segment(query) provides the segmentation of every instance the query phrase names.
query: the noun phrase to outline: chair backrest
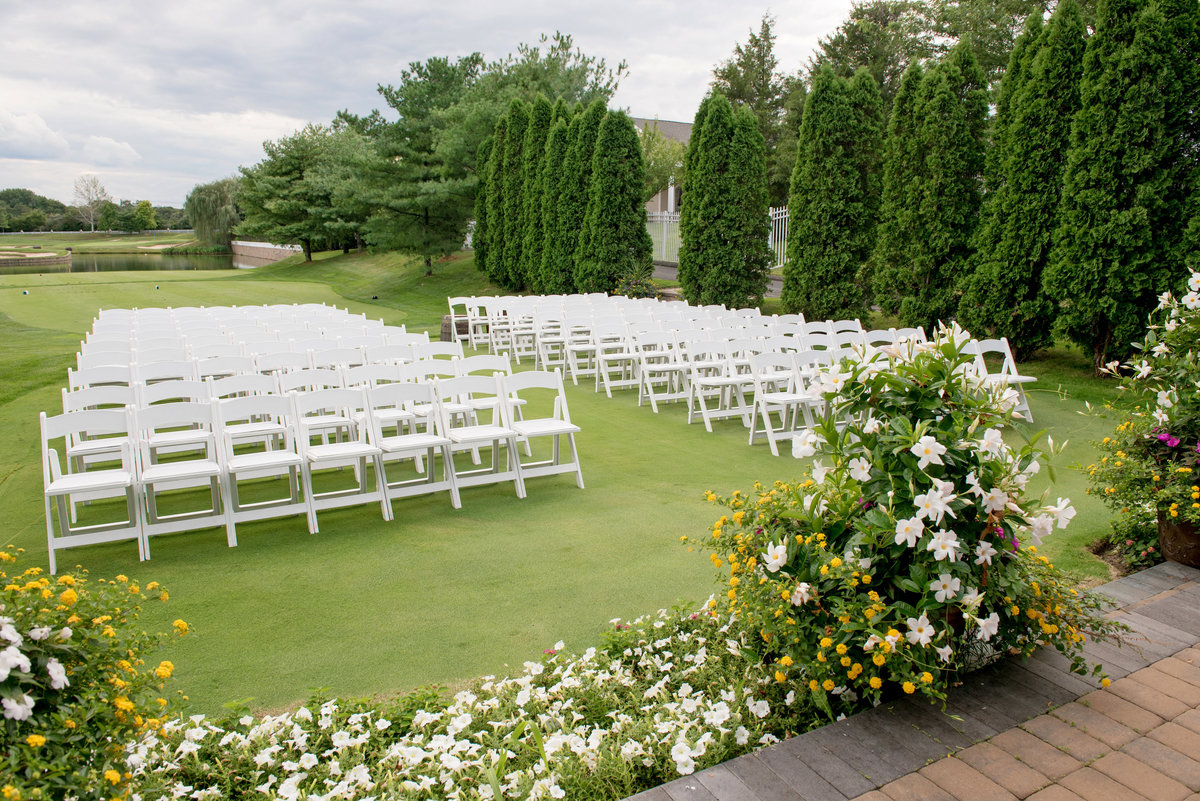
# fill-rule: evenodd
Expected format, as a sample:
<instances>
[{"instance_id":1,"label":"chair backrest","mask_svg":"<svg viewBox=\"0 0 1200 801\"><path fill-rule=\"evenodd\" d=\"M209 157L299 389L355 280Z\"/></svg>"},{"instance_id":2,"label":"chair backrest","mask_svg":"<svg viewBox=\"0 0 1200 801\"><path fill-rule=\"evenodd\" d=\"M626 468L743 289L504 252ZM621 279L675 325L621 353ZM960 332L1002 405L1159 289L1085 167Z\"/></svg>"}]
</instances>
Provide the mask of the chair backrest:
<instances>
[{"instance_id":1,"label":"chair backrest","mask_svg":"<svg viewBox=\"0 0 1200 801\"><path fill-rule=\"evenodd\" d=\"M227 342L215 342L196 345L189 342L188 351L194 359L208 359L218 357L244 357L244 348L239 344Z\"/></svg>"},{"instance_id":2,"label":"chair backrest","mask_svg":"<svg viewBox=\"0 0 1200 801\"><path fill-rule=\"evenodd\" d=\"M397 331L388 329L384 332L388 345L415 345L429 343L429 338L428 333L422 332L407 332L403 330Z\"/></svg>"},{"instance_id":3,"label":"chair backrest","mask_svg":"<svg viewBox=\"0 0 1200 801\"><path fill-rule=\"evenodd\" d=\"M866 343L866 339L864 333L860 330L847 330L835 333L832 338L832 346L835 348L862 348Z\"/></svg>"},{"instance_id":4,"label":"chair backrest","mask_svg":"<svg viewBox=\"0 0 1200 801\"><path fill-rule=\"evenodd\" d=\"M500 401L504 393L500 383L503 376L471 375L437 379L433 383L441 409L442 429L447 432L454 427L456 420L446 413L446 403L465 403L472 400L494 398L498 400L492 407L492 424L507 426L509 418L507 404ZM470 423L463 421L465 425Z\"/></svg>"},{"instance_id":5,"label":"chair backrest","mask_svg":"<svg viewBox=\"0 0 1200 801\"><path fill-rule=\"evenodd\" d=\"M198 431L195 438L197 452L202 446L208 457L215 458L214 416L212 402L186 402L162 403L138 408L133 414L139 463L146 467L153 462L151 436L157 432L185 429Z\"/></svg>"},{"instance_id":6,"label":"chair backrest","mask_svg":"<svg viewBox=\"0 0 1200 801\"><path fill-rule=\"evenodd\" d=\"M338 348L357 348L365 350L369 348L381 347L387 345L387 337L381 333L374 334L370 333L363 333L339 337L338 342Z\"/></svg>"},{"instance_id":7,"label":"chair backrest","mask_svg":"<svg viewBox=\"0 0 1200 801\"><path fill-rule=\"evenodd\" d=\"M388 363L393 364L402 364L414 361L412 344L386 344L381 346L367 347L366 352L366 362L370 364Z\"/></svg>"},{"instance_id":8,"label":"chair backrest","mask_svg":"<svg viewBox=\"0 0 1200 801\"><path fill-rule=\"evenodd\" d=\"M805 336L816 334L817 335L828 335L832 333L829 321L814 320L804 323L803 332Z\"/></svg>"},{"instance_id":9,"label":"chair backrest","mask_svg":"<svg viewBox=\"0 0 1200 801\"><path fill-rule=\"evenodd\" d=\"M374 387L380 385L402 381L399 365L391 363L372 363L343 369L343 383L346 388L363 387Z\"/></svg>"},{"instance_id":10,"label":"chair backrest","mask_svg":"<svg viewBox=\"0 0 1200 801\"><path fill-rule=\"evenodd\" d=\"M110 349L102 347L98 347L77 353L76 368L80 370L106 366L123 365L128 366L132 360L132 352L127 349Z\"/></svg>"},{"instance_id":11,"label":"chair backrest","mask_svg":"<svg viewBox=\"0 0 1200 801\"><path fill-rule=\"evenodd\" d=\"M262 354L255 357L255 365L256 371L262 374L278 374L305 369L309 367L308 353L297 353L288 351Z\"/></svg>"},{"instance_id":12,"label":"chair backrest","mask_svg":"<svg viewBox=\"0 0 1200 801\"><path fill-rule=\"evenodd\" d=\"M67 388L62 388L62 412L70 412L88 409L113 408L122 408L135 402L135 393L134 388L124 385L101 385L89 387L83 387L69 392Z\"/></svg>"},{"instance_id":13,"label":"chair backrest","mask_svg":"<svg viewBox=\"0 0 1200 801\"><path fill-rule=\"evenodd\" d=\"M313 417L326 418L329 413L346 414L350 420L358 413L367 411L366 390L362 388L330 388L290 393L293 403L293 411L301 452L305 451L309 445L309 435L308 425ZM358 437L365 440L367 426L358 426Z\"/></svg>"},{"instance_id":14,"label":"chair backrest","mask_svg":"<svg viewBox=\"0 0 1200 801\"><path fill-rule=\"evenodd\" d=\"M257 373L233 375L220 378L209 378L209 394L212 399L226 399L236 397L272 394L277 394L277 384L273 376Z\"/></svg>"},{"instance_id":15,"label":"chair backrest","mask_svg":"<svg viewBox=\"0 0 1200 801\"><path fill-rule=\"evenodd\" d=\"M310 364L316 368L327 368L331 369L344 368L364 365L364 360L362 350L356 347L338 347L315 350L310 353Z\"/></svg>"},{"instance_id":16,"label":"chair backrest","mask_svg":"<svg viewBox=\"0 0 1200 801\"><path fill-rule=\"evenodd\" d=\"M294 450L293 428L290 424L293 412L292 398L286 396L261 394L249 394L223 399L214 399L213 404L222 458L227 460L234 455L234 438L226 432L226 427L234 424L271 422L279 424L282 428L284 439L282 443L275 443L272 449ZM238 444L245 443L244 439L238 438Z\"/></svg>"},{"instance_id":17,"label":"chair backrest","mask_svg":"<svg viewBox=\"0 0 1200 801\"><path fill-rule=\"evenodd\" d=\"M864 329L860 320L856 318L852 319L845 319L833 321L829 321L829 325L831 333L836 334L853 331L862 332Z\"/></svg>"},{"instance_id":18,"label":"chair backrest","mask_svg":"<svg viewBox=\"0 0 1200 801\"><path fill-rule=\"evenodd\" d=\"M139 384L136 389L136 401L139 408L161 403L194 402L207 402L211 399L209 383L196 380L169 380L147 385Z\"/></svg>"},{"instance_id":19,"label":"chair backrest","mask_svg":"<svg viewBox=\"0 0 1200 801\"><path fill-rule=\"evenodd\" d=\"M405 382L378 385L367 390L367 399L370 410L370 439L377 444L383 437L383 427L375 411L385 409L404 409L413 415L413 419L418 427L424 427L427 433L440 433L442 424L440 408L433 383L421 383Z\"/></svg>"},{"instance_id":20,"label":"chair backrest","mask_svg":"<svg viewBox=\"0 0 1200 801\"><path fill-rule=\"evenodd\" d=\"M437 358L446 359L462 358L464 354L462 344L458 342L439 342L418 343L413 346L413 360L433 359Z\"/></svg>"},{"instance_id":21,"label":"chair backrest","mask_svg":"<svg viewBox=\"0 0 1200 801\"><path fill-rule=\"evenodd\" d=\"M123 365L103 365L73 370L68 368L68 388L72 390L93 386L110 385L120 385L131 386L133 382L132 377L132 369L129 364Z\"/></svg>"},{"instance_id":22,"label":"chair backrest","mask_svg":"<svg viewBox=\"0 0 1200 801\"><path fill-rule=\"evenodd\" d=\"M143 384L148 384L173 380L198 380L197 368L194 361L189 359L182 361L162 361L147 363L141 363L134 367L134 379Z\"/></svg>"},{"instance_id":23,"label":"chair backrest","mask_svg":"<svg viewBox=\"0 0 1200 801\"><path fill-rule=\"evenodd\" d=\"M976 366L982 376L990 373L1016 376L1018 372L1012 352L1007 337L998 339L987 339L975 341ZM995 355L1001 357L1001 364L998 371L990 370L985 360L986 355Z\"/></svg>"},{"instance_id":24,"label":"chair backrest","mask_svg":"<svg viewBox=\"0 0 1200 801\"><path fill-rule=\"evenodd\" d=\"M117 409L89 409L69 412L49 417L45 412L40 412L40 422L44 486L49 486L54 476L71 472L72 466L86 469L83 462L73 466L69 460L64 464L57 449L50 446L61 438L64 442L64 450L71 441L109 438L113 439L125 469L133 469L133 455L128 443L133 428L130 406Z\"/></svg>"},{"instance_id":25,"label":"chair backrest","mask_svg":"<svg viewBox=\"0 0 1200 801\"><path fill-rule=\"evenodd\" d=\"M512 374L511 358L504 354L498 354L492 355L484 354L461 358L453 362L457 376L469 375L478 373L488 375L496 373Z\"/></svg>"},{"instance_id":26,"label":"chair backrest","mask_svg":"<svg viewBox=\"0 0 1200 801\"><path fill-rule=\"evenodd\" d=\"M139 366L149 365L154 363L190 361L192 357L185 347L164 347L155 345L150 347L137 347L134 352L135 363Z\"/></svg>"},{"instance_id":27,"label":"chair backrest","mask_svg":"<svg viewBox=\"0 0 1200 801\"><path fill-rule=\"evenodd\" d=\"M456 360L451 361L440 359L426 359L399 366L399 374L402 381L417 382L423 382L438 378L450 378L458 376Z\"/></svg>"},{"instance_id":28,"label":"chair backrest","mask_svg":"<svg viewBox=\"0 0 1200 801\"><path fill-rule=\"evenodd\" d=\"M507 420L512 421L514 413L514 402L531 400L530 393L541 390L553 393L553 408L549 415L541 414L539 408L532 404L522 413L528 417L548 417L570 423L569 410L561 370L555 369L554 371L530 370L499 377L500 389L503 394Z\"/></svg>"},{"instance_id":29,"label":"chair backrest","mask_svg":"<svg viewBox=\"0 0 1200 801\"><path fill-rule=\"evenodd\" d=\"M200 379L213 378L252 373L256 372L256 366L254 358L242 355L225 355L197 359L196 364L197 374Z\"/></svg>"},{"instance_id":30,"label":"chair backrest","mask_svg":"<svg viewBox=\"0 0 1200 801\"><path fill-rule=\"evenodd\" d=\"M896 340L905 339L918 342L923 342L927 341L923 327L918 327L914 328L897 328L891 329L894 331Z\"/></svg>"},{"instance_id":31,"label":"chair backrest","mask_svg":"<svg viewBox=\"0 0 1200 801\"><path fill-rule=\"evenodd\" d=\"M330 389L339 389L343 387L342 373L337 370L314 368L309 368L276 374L277 385L279 394L284 394L294 391L302 391L309 392Z\"/></svg>"}]
</instances>

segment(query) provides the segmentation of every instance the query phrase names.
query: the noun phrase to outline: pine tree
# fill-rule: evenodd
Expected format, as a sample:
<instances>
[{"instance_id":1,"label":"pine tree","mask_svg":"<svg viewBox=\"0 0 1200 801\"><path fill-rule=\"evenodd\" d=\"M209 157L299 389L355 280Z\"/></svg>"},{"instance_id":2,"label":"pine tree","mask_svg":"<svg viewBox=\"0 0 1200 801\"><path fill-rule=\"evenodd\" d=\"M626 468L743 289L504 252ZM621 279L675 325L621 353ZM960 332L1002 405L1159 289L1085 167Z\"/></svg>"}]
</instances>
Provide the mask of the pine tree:
<instances>
[{"instance_id":1,"label":"pine tree","mask_svg":"<svg viewBox=\"0 0 1200 801\"><path fill-rule=\"evenodd\" d=\"M684 177L682 183L680 218L678 223L680 240L678 251L677 279L680 283L683 295L689 302L698 303L701 295L701 278L696 266L696 257L691 246L695 239L693 228L694 210L697 204L689 202L689 196L694 195L699 198L700 176L694 177L701 153L701 142L705 120L714 97L711 93L701 103L694 118L687 149L684 158Z\"/></svg>"},{"instance_id":2,"label":"pine tree","mask_svg":"<svg viewBox=\"0 0 1200 801\"><path fill-rule=\"evenodd\" d=\"M876 301L887 314L897 314L906 282L906 271L914 250L921 238L919 208L924 176L924 154L921 144L917 103L925 77L919 62L915 61L904 71L894 101L888 123L879 220L876 243L865 279L869 281Z\"/></svg>"},{"instance_id":3,"label":"pine tree","mask_svg":"<svg viewBox=\"0 0 1200 801\"><path fill-rule=\"evenodd\" d=\"M504 246L501 263L497 265L495 280L509 290L520 288L520 276L521 252L523 242L524 200L524 141L529 122L530 104L514 98L509 108L503 173L504 233Z\"/></svg>"},{"instance_id":4,"label":"pine tree","mask_svg":"<svg viewBox=\"0 0 1200 801\"><path fill-rule=\"evenodd\" d=\"M508 119L503 115L496 123L492 137L493 143L487 170L488 176L486 211L488 226L486 231L487 241L485 248L487 256L486 270L491 282L501 284L501 273L506 229L504 217L504 161L507 148L507 131Z\"/></svg>"},{"instance_id":5,"label":"pine tree","mask_svg":"<svg viewBox=\"0 0 1200 801\"><path fill-rule=\"evenodd\" d=\"M582 235L589 198L594 150L600 125L606 114L605 104L598 100L589 105L578 117L579 124L575 136L568 130L568 138L574 140L564 159L561 178L560 205L557 216L557 238L553 260L554 269L545 272L555 277L554 283L548 281L547 286L556 286L561 293L574 291L577 266L576 255Z\"/></svg>"},{"instance_id":6,"label":"pine tree","mask_svg":"<svg viewBox=\"0 0 1200 801\"><path fill-rule=\"evenodd\" d=\"M539 179L545 155L545 147L553 117L553 107L545 95L539 94L533 103L523 146L524 159L522 184L523 188L522 235L523 239L519 263L513 277L516 285L521 288L530 288L535 280L540 280L544 226Z\"/></svg>"},{"instance_id":7,"label":"pine tree","mask_svg":"<svg viewBox=\"0 0 1200 801\"><path fill-rule=\"evenodd\" d=\"M749 108L742 106L734 113L729 162L730 193L727 199L732 249L735 258L722 269L708 269L703 276L702 302L706 304L722 304L729 308L741 308L760 305L766 290L772 255L768 242L771 228L769 209L769 190L766 178L766 148L757 117Z\"/></svg>"},{"instance_id":8,"label":"pine tree","mask_svg":"<svg viewBox=\"0 0 1200 801\"><path fill-rule=\"evenodd\" d=\"M583 232L576 253L576 287L581 292L609 292L621 276L649 268L651 261L652 242L646 227L646 214L642 196L644 169L637 130L628 116L622 111L610 111L600 125L593 154L591 182Z\"/></svg>"},{"instance_id":9,"label":"pine tree","mask_svg":"<svg viewBox=\"0 0 1200 801\"><path fill-rule=\"evenodd\" d=\"M566 193L576 191L576 176L572 173L571 161L581 130L583 115L582 110L573 116L566 129L561 163L556 174L547 176L547 180L554 182L555 204L547 209L547 219L540 284L545 294L568 294L574 292L574 251L578 241L578 228L571 228L567 218L570 203Z\"/></svg>"},{"instance_id":10,"label":"pine tree","mask_svg":"<svg viewBox=\"0 0 1200 801\"><path fill-rule=\"evenodd\" d=\"M542 232L543 241L537 249L541 255L536 272L530 276L530 286L534 292L544 294L558 294L561 290L553 276L544 271L555 244L556 234L556 210L559 206L561 194L560 174L568 142L568 124L563 119L556 119L553 123L547 141L538 184L541 217L544 222ZM566 292L570 291L574 287L567 287Z\"/></svg>"},{"instance_id":11,"label":"pine tree","mask_svg":"<svg viewBox=\"0 0 1200 801\"><path fill-rule=\"evenodd\" d=\"M804 113L798 143L797 161L790 190L788 260L784 270L783 308L789 312L799 311L814 319L834 319L860 316L863 310L862 294L856 281L861 267L869 255L878 203L878 159L881 101L873 78L864 69L856 75L857 88L835 74L830 65L823 65L814 77Z\"/></svg>"},{"instance_id":12,"label":"pine tree","mask_svg":"<svg viewBox=\"0 0 1200 801\"><path fill-rule=\"evenodd\" d=\"M1090 351L1097 372L1109 359L1127 355L1130 343L1142 337L1146 315L1156 304L1156 291L1167 288L1182 271L1181 254L1172 251L1176 233L1155 227L1172 207L1171 189L1178 147L1168 128L1169 106L1182 90L1172 67L1174 43L1164 36L1165 19L1156 5L1143 6L1139 0L1104 0L1094 33L1086 45L1080 89L1081 108L1073 123L1063 187L1063 197L1051 260L1044 274L1045 291L1059 306L1056 330Z\"/></svg>"},{"instance_id":13,"label":"pine tree","mask_svg":"<svg viewBox=\"0 0 1200 801\"><path fill-rule=\"evenodd\" d=\"M495 139L493 135L482 142L477 153L476 175L478 180L474 208L475 223L472 233L472 245L474 252L476 269L486 272L488 251L488 223L487 216L488 194L490 179L490 158Z\"/></svg>"},{"instance_id":14,"label":"pine tree","mask_svg":"<svg viewBox=\"0 0 1200 801\"><path fill-rule=\"evenodd\" d=\"M1055 308L1042 290L1042 277L1048 261L1062 197L1061 190L1072 121L1079 108L1079 87L1085 42L1083 20L1075 0L1062 0L1044 29L1027 25L1026 36L1036 29L1040 39L1013 57L1022 61L1015 71L1013 61L1002 85L1002 97L1007 96L1003 121L997 119L997 130L1005 130L993 146L995 154L992 160L993 188L988 195L977 240L976 269L960 307L959 318L969 330L1009 339L1018 360L1050 344Z\"/></svg>"}]
</instances>

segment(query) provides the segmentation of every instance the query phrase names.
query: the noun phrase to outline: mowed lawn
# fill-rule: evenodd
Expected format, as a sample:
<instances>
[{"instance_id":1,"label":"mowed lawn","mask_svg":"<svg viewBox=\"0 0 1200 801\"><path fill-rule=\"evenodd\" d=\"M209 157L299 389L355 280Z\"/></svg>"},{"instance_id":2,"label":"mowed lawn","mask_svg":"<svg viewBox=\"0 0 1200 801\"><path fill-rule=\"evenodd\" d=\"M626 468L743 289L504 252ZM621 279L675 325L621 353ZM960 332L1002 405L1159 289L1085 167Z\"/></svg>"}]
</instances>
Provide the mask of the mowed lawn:
<instances>
[{"instance_id":1,"label":"mowed lawn","mask_svg":"<svg viewBox=\"0 0 1200 801\"><path fill-rule=\"evenodd\" d=\"M124 574L140 582L156 580L170 588L171 601L146 607L142 619L147 629L166 629L176 617L189 621L193 633L165 649L192 710L212 714L226 702L247 700L254 708L277 709L303 701L314 688L349 697L386 694L432 683L454 686L479 675L504 672L561 641L577 651L595 643L610 618L638 616L678 602L700 603L716 588L707 554L689 551L679 538L702 535L721 511L702 500L705 489L725 493L798 476L806 466L787 456L773 458L765 444L749 447L741 424L732 420L710 435L676 403L656 416L629 391L612 399L567 383L572 417L578 423L586 489L578 490L571 475L530 480L527 499L517 500L510 484L463 490L463 509L453 510L446 494L397 501L395 522L383 523L377 504L320 514L321 533L309 536L302 516L239 526L239 547L228 549L222 529L155 538L149 562L138 563L133 542L63 551L59 565L81 564L97 578ZM309 265L291 261L248 272L124 273L0 277L0 423L8 434L0 451L0 502L7 518L4 540L27 550L26 566L47 564L37 414L58 411L67 369L98 308L325 301L437 336L447 295L494 293L468 258L436 265L434 276L424 276L413 261L394 255L329 256ZM1105 423L1076 414L1082 402L1046 391L1032 395L1037 425L1072 443L1060 460L1056 486L1044 470L1037 489L1072 498L1080 512L1073 527L1047 543L1050 556L1088 583L1107 579L1107 567L1083 549L1108 527L1105 509L1084 494L1081 476L1067 466L1090 457L1088 441L1104 434ZM1031 366L1049 384L1100 399L1108 390L1080 373L1085 360L1058 352L1054 361Z\"/></svg>"}]
</instances>

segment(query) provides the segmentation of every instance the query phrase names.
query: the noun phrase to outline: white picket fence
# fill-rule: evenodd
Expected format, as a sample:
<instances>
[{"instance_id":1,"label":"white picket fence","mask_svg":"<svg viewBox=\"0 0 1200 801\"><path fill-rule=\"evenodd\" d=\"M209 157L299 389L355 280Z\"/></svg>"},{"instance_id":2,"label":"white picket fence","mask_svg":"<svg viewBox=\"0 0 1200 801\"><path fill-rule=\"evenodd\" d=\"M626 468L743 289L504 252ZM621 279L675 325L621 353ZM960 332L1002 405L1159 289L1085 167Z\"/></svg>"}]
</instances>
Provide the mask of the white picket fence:
<instances>
[{"instance_id":1,"label":"white picket fence","mask_svg":"<svg viewBox=\"0 0 1200 801\"><path fill-rule=\"evenodd\" d=\"M676 212L662 212L647 214L647 228L653 243L653 257L655 261L677 265L680 240L679 231L679 222L680 214ZM772 269L783 266L787 257L788 211L787 207L770 207L771 228L769 245L774 255Z\"/></svg>"}]
</instances>

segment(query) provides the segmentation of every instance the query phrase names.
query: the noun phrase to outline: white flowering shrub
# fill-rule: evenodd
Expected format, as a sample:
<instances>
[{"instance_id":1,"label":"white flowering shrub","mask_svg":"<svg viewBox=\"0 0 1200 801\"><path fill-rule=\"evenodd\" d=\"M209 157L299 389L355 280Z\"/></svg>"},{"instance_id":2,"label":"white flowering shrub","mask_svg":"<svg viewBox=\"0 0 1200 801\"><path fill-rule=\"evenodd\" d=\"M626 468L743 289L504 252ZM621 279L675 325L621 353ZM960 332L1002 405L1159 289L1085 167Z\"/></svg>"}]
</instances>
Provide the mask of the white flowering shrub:
<instances>
[{"instance_id":1,"label":"white flowering shrub","mask_svg":"<svg viewBox=\"0 0 1200 801\"><path fill-rule=\"evenodd\" d=\"M127 763L144 797L307 799L311 801L369 798L456 799L621 798L776 741L778 734L808 728L816 717L807 694L774 682L732 629L711 613L671 611L613 627L602 646L573 657L555 650L514 678L486 677L448 699L426 690L386 703L318 699L292 713L265 717L243 716L215 722L200 715L170 723L128 747Z\"/></svg>"},{"instance_id":2,"label":"white flowering shrub","mask_svg":"<svg viewBox=\"0 0 1200 801\"><path fill-rule=\"evenodd\" d=\"M1103 617L1101 605L1036 553L1042 538L1068 524L1074 512L1068 501L1028 498L1025 489L1044 455L1030 443L1014 449L1002 435L1012 428L1015 396L1010 389L988 386L973 373L964 331L943 329L932 343L909 343L828 368L817 380L827 409L819 424L796 439L794 454L813 461L810 478L721 499L733 512L719 519L706 543L727 587L720 609L734 614L755 637L778 682L802 686L828 714L853 710L892 693L921 693L941 699L956 673L994 654L1031 651L1047 642L1071 658L1076 671L1086 671L1080 649L1085 636L1110 637L1120 628Z\"/></svg>"}]
</instances>

